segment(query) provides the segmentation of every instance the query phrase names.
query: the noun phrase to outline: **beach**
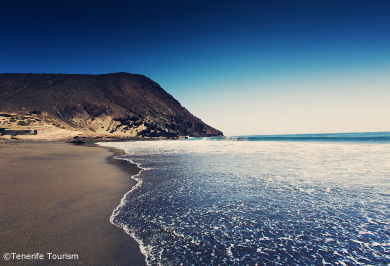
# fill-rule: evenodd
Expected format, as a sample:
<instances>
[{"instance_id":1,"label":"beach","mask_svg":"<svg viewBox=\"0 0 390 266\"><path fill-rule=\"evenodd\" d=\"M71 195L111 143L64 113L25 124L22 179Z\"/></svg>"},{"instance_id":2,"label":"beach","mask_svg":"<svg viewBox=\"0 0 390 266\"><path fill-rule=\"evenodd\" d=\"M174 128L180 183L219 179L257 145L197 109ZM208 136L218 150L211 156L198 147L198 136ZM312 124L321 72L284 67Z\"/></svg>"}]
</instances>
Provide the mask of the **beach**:
<instances>
[{"instance_id":1,"label":"beach","mask_svg":"<svg viewBox=\"0 0 390 266\"><path fill-rule=\"evenodd\" d=\"M75 145L59 142L2 142L0 146L0 193L1 197L0 218L0 250L3 262L7 263L3 256L7 253L12 254L9 264L15 263L17 254L24 257L23 263L28 263L84 265L145 265L145 260L139 249L138 243L121 229L111 224L109 220L112 213L125 193L137 182L131 178L131 174L136 174L139 169L127 162L113 159L113 154L121 152L99 147L82 145ZM44 254L39 257L33 254Z\"/></svg>"}]
</instances>

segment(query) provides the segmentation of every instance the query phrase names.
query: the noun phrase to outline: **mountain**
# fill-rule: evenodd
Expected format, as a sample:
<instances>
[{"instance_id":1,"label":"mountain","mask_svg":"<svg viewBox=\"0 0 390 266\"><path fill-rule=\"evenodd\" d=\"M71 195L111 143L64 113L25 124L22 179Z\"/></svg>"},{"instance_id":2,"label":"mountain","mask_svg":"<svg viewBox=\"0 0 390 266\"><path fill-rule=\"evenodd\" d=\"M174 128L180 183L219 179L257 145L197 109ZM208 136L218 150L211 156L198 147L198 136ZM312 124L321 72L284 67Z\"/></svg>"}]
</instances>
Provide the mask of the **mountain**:
<instances>
[{"instance_id":1,"label":"mountain","mask_svg":"<svg viewBox=\"0 0 390 266\"><path fill-rule=\"evenodd\" d=\"M173 138L184 136L202 137L207 136L223 136L222 132L207 125L198 118L194 116L169 94L161 88L159 84L142 75L123 73L115 73L111 74L92 75L76 74L0 74L0 111L4 113L33 114L38 118L27 121L48 121L63 129L79 130L93 134L101 134L131 137L168 137Z\"/></svg>"}]
</instances>

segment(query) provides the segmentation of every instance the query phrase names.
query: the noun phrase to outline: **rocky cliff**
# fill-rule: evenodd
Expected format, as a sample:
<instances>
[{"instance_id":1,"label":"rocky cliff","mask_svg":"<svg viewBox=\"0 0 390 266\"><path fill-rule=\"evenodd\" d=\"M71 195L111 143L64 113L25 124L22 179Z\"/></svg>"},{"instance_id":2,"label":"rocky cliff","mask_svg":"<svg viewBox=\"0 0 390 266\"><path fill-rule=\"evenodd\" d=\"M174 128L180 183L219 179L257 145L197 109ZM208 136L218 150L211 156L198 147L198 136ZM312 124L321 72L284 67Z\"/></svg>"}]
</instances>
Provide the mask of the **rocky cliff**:
<instances>
[{"instance_id":1,"label":"rocky cliff","mask_svg":"<svg viewBox=\"0 0 390 266\"><path fill-rule=\"evenodd\" d=\"M180 103L164 90L155 82L145 76L126 73L116 73L114 74L90 75L68 74L0 74L0 111L8 113L33 114L52 122L58 127L79 130L93 134L104 134L133 137L170 137L175 138L181 136L219 136L223 133L207 125L184 108Z\"/></svg>"}]
</instances>

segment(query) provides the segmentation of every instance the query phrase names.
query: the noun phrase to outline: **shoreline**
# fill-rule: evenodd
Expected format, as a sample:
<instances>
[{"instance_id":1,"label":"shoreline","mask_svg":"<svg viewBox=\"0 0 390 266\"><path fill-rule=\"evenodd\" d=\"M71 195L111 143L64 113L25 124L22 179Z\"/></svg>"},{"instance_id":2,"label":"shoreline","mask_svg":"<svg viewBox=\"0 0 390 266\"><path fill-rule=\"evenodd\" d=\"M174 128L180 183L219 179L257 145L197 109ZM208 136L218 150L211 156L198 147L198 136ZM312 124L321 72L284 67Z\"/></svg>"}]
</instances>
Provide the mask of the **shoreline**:
<instances>
[{"instance_id":1,"label":"shoreline","mask_svg":"<svg viewBox=\"0 0 390 266\"><path fill-rule=\"evenodd\" d=\"M139 187L143 182L134 177L138 175L144 170L140 166L130 161L126 160L116 159L115 157L119 156L128 155L124 150L112 147L106 146L101 146L96 143L91 144L85 144L88 146L90 145L96 147L103 148L108 150L115 154L106 158L108 163L116 166L122 169L122 170L130 175L131 179L135 181L135 184L130 187L130 190L125 193L120 200L119 203L112 212L111 216L110 216L109 220L111 224L119 229L123 232L134 241L137 243L139 252L141 253L144 258L144 264L140 265L146 265L146 255L142 248L142 242L129 232L125 229L117 225L113 221L113 217L114 213L119 207L123 206L123 201L129 193L130 193L135 189ZM131 264L134 265L136 264Z\"/></svg>"},{"instance_id":2,"label":"shoreline","mask_svg":"<svg viewBox=\"0 0 390 266\"><path fill-rule=\"evenodd\" d=\"M124 150L112 147L106 146L101 146L95 143L91 146L95 146L107 149L115 155L107 157L108 163L115 165L119 167L124 171L129 173L131 178L135 181L135 185L132 186L129 191L124 194L119 203L115 208L112 213L109 220L112 225L120 229L135 241L136 241L139 247L140 252L144 256L146 262L146 256L145 252L142 247L143 247L143 243L127 230L124 228L115 224L113 220L114 213L116 212L118 208L122 207L124 205L124 201L129 193L136 189L142 185L142 181L137 179L138 178L134 178L141 173L144 169L139 166L139 165L127 160L117 159L115 157L124 155L128 155ZM88 144L86 145L90 145L92 144Z\"/></svg>"},{"instance_id":3,"label":"shoreline","mask_svg":"<svg viewBox=\"0 0 390 266\"><path fill-rule=\"evenodd\" d=\"M0 178L0 193L2 200L0 220L1 227L0 236L0 252L5 253L32 254L36 253L45 254L44 263L62 263L48 258L47 253L60 254L78 254L78 263L92 265L103 264L110 265L146 265L145 259L136 240L119 227L110 222L111 215L119 204L123 196L138 183L130 176L139 173L140 169L135 165L127 161L115 159L115 156L126 154L121 150L94 145L75 145L68 143L60 142L0 141L0 167L3 177ZM29 262L39 262L35 259Z\"/></svg>"},{"instance_id":4,"label":"shoreline","mask_svg":"<svg viewBox=\"0 0 390 266\"><path fill-rule=\"evenodd\" d=\"M120 203L113 211L110 217L110 223L114 226L119 228L135 241L138 243L140 252L145 258L145 263L146 261L147 255L143 244L141 240L139 239L127 229L117 225L114 222L114 215L117 211L120 208L125 205L125 200L128 194L131 193L140 186L142 185L142 180L136 178L144 169L137 164L133 162L127 160L117 159L115 157L124 155L128 155L124 150L108 146L101 146L95 143L94 145L108 149L116 154L115 155L107 158L111 163L121 167L124 171L128 171L131 175L131 177L136 183L131 189L124 194L120 201ZM138 169L134 172L133 169Z\"/></svg>"}]
</instances>

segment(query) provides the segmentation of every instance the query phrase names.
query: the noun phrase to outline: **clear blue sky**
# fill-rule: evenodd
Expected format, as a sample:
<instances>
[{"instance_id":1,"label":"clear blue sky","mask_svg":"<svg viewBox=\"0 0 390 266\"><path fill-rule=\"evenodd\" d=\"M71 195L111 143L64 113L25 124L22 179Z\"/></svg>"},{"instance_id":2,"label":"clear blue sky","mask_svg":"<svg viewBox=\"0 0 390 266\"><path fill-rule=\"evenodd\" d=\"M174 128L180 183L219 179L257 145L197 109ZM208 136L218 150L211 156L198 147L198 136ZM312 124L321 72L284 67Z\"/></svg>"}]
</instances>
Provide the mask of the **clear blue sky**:
<instances>
[{"instance_id":1,"label":"clear blue sky","mask_svg":"<svg viewBox=\"0 0 390 266\"><path fill-rule=\"evenodd\" d=\"M142 74L154 80L177 99L191 112L210 125L219 129L226 135L345 132L370 131L390 131L390 0L358 0L305 0L209 1L197 0L175 1L73 0L60 1L1 1L0 16L0 73L76 73L95 74L121 72Z\"/></svg>"}]
</instances>

